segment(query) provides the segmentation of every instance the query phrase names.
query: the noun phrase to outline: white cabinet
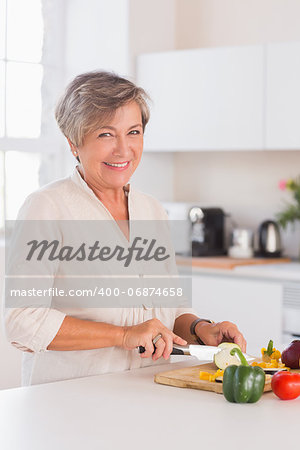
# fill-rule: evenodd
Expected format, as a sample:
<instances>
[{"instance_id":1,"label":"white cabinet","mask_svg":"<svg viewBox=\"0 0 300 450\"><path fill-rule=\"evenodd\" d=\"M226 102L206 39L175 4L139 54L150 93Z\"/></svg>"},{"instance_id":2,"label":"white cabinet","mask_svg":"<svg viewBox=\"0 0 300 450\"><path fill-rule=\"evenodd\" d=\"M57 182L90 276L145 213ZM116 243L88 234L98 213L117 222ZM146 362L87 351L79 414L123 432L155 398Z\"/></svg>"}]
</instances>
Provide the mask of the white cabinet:
<instances>
[{"instance_id":1,"label":"white cabinet","mask_svg":"<svg viewBox=\"0 0 300 450\"><path fill-rule=\"evenodd\" d=\"M300 42L294 43L285 43L271 44L267 46L267 66L266 89L266 149L300 149Z\"/></svg>"},{"instance_id":2,"label":"white cabinet","mask_svg":"<svg viewBox=\"0 0 300 450\"><path fill-rule=\"evenodd\" d=\"M194 150L216 150L261 149L263 145L263 87L264 53L263 46L248 46L227 48L186 50L142 55L138 58L137 73L137 83L149 93L153 102L151 118L145 132L145 150L159 151Z\"/></svg>"},{"instance_id":3,"label":"white cabinet","mask_svg":"<svg viewBox=\"0 0 300 450\"><path fill-rule=\"evenodd\" d=\"M251 354L259 356L261 348L267 345L269 338L273 340L275 346L280 348L282 344L282 309L283 289L282 284L273 282L242 279L218 276L196 275L193 278L193 308L196 310L199 317L207 318L217 321L222 321L227 320L235 323L244 335L247 341L247 352Z\"/></svg>"}]
</instances>

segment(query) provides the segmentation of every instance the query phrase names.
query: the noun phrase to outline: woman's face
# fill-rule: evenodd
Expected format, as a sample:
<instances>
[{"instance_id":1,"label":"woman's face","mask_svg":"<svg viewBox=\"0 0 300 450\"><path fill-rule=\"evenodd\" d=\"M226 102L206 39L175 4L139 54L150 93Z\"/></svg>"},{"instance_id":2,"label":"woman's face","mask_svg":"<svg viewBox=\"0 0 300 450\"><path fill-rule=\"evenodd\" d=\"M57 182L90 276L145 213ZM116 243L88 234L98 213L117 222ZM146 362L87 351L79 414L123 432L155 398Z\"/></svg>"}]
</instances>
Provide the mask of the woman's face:
<instances>
[{"instance_id":1,"label":"woman's face","mask_svg":"<svg viewBox=\"0 0 300 450\"><path fill-rule=\"evenodd\" d=\"M99 129L86 135L83 144L77 148L78 154L83 170L83 175L86 182L91 185L99 189L114 189L122 187L127 183L137 167L141 159L143 147L143 131L141 111L139 105L133 101L117 109L114 116Z\"/></svg>"}]
</instances>

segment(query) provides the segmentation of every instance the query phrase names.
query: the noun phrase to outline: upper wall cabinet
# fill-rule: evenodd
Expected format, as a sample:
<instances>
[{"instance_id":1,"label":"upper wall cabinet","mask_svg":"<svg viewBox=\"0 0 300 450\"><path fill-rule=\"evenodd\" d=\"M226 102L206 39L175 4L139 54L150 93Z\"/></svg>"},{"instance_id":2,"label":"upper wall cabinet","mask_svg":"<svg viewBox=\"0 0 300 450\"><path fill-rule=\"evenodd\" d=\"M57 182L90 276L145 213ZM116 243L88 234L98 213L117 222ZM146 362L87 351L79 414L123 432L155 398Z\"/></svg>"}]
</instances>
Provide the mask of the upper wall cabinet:
<instances>
[{"instance_id":1,"label":"upper wall cabinet","mask_svg":"<svg viewBox=\"0 0 300 450\"><path fill-rule=\"evenodd\" d=\"M300 43L280 43L278 44L272 44L267 46L266 108L266 149L300 149Z\"/></svg>"},{"instance_id":2,"label":"upper wall cabinet","mask_svg":"<svg viewBox=\"0 0 300 450\"><path fill-rule=\"evenodd\" d=\"M145 133L145 149L153 151L208 150L262 149L263 145L264 83L264 53L263 46L240 47L186 50L142 55L138 58L137 73L137 83L148 92L152 100L151 117Z\"/></svg>"}]
</instances>

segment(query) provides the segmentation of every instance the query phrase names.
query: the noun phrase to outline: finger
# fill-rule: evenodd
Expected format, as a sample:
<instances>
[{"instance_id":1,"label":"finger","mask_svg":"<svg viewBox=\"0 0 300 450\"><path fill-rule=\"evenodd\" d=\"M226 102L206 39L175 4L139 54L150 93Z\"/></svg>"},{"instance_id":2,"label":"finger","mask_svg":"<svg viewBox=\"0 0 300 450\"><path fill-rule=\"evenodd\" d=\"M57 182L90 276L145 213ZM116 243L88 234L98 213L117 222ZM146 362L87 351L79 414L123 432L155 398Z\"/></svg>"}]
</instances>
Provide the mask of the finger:
<instances>
[{"instance_id":1,"label":"finger","mask_svg":"<svg viewBox=\"0 0 300 450\"><path fill-rule=\"evenodd\" d=\"M166 345L164 340L162 336L156 343L155 345L156 347L155 353L152 356L153 361L155 361L161 357L164 351Z\"/></svg>"},{"instance_id":2,"label":"finger","mask_svg":"<svg viewBox=\"0 0 300 450\"><path fill-rule=\"evenodd\" d=\"M173 340L175 335L173 333L171 334L162 336L164 337L165 344L165 348L162 356L163 356L164 359L168 360L173 349Z\"/></svg>"},{"instance_id":3,"label":"finger","mask_svg":"<svg viewBox=\"0 0 300 450\"><path fill-rule=\"evenodd\" d=\"M223 337L222 341L224 341L226 338L228 342L233 342L239 345L243 352L246 348L246 341L244 337L240 331L238 329L236 325L230 322L221 322L220 325L220 330L219 328L220 333Z\"/></svg>"},{"instance_id":4,"label":"finger","mask_svg":"<svg viewBox=\"0 0 300 450\"><path fill-rule=\"evenodd\" d=\"M238 330L236 326L231 327L233 328L228 329L228 333L232 342L233 342L240 346L241 349L244 353L246 350L246 341L244 337L240 331Z\"/></svg>"},{"instance_id":5,"label":"finger","mask_svg":"<svg viewBox=\"0 0 300 450\"><path fill-rule=\"evenodd\" d=\"M187 345L187 341L185 340L179 336L173 333L173 342L179 345Z\"/></svg>"},{"instance_id":6,"label":"finger","mask_svg":"<svg viewBox=\"0 0 300 450\"><path fill-rule=\"evenodd\" d=\"M143 345L145 349L145 352L141 354L140 353L141 358L147 358L151 357L154 351L154 347L151 339L147 341L146 341Z\"/></svg>"},{"instance_id":7,"label":"finger","mask_svg":"<svg viewBox=\"0 0 300 450\"><path fill-rule=\"evenodd\" d=\"M245 339L241 333L239 333L239 334L235 336L234 341L234 343L238 344L243 352L246 352L246 344L247 344Z\"/></svg>"}]
</instances>

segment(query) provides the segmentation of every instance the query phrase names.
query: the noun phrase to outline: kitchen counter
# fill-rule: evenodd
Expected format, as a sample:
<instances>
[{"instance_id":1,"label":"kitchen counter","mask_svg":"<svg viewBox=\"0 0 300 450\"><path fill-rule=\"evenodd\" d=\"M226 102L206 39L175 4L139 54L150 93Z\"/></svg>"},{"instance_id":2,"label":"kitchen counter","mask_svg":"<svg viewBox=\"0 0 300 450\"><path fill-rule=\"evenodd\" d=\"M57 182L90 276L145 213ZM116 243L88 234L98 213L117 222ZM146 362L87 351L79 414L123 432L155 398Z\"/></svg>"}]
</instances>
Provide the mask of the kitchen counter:
<instances>
[{"instance_id":1,"label":"kitchen counter","mask_svg":"<svg viewBox=\"0 0 300 450\"><path fill-rule=\"evenodd\" d=\"M200 268L227 269L231 270L239 266L252 265L264 265L288 263L291 262L291 259L287 257L275 258L264 258L260 257L244 258L235 258L227 256L204 257L184 257L180 255L176 255L176 259L179 265L185 265Z\"/></svg>"},{"instance_id":2,"label":"kitchen counter","mask_svg":"<svg viewBox=\"0 0 300 450\"><path fill-rule=\"evenodd\" d=\"M226 257L221 257L219 263L217 258L205 258L203 263L199 262L200 258L189 258L175 257L180 274L189 276L194 275L223 276L242 279L241 278L271 281L289 281L300 282L300 262L295 261L291 261L288 259L278 259L275 264L273 259L268 263L247 264L246 261L241 260L241 264L230 267L232 266L226 263Z\"/></svg>"},{"instance_id":3,"label":"kitchen counter","mask_svg":"<svg viewBox=\"0 0 300 450\"><path fill-rule=\"evenodd\" d=\"M195 449L207 446L212 449L233 450L237 449L270 448L274 450L285 448L295 448L299 421L300 399L285 402L277 399L273 393L267 393L255 404L231 404L220 394L190 389L175 388L154 383L153 378L156 373L171 369L169 364L129 371L8 390L0 391L1 414L0 427L0 440L1 450L81 450L85 448L92 450L115 450L138 449L177 450L186 448ZM174 363L170 366L175 369L191 365L197 365L198 361L194 359Z\"/></svg>"}]
</instances>

